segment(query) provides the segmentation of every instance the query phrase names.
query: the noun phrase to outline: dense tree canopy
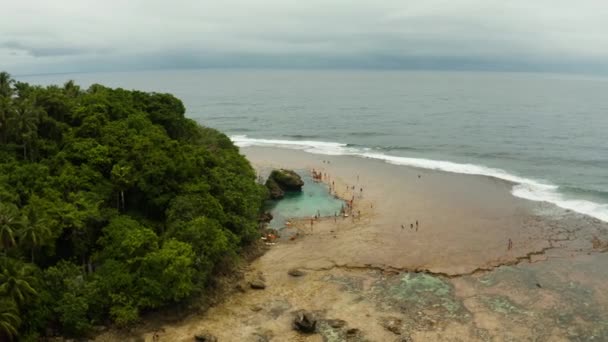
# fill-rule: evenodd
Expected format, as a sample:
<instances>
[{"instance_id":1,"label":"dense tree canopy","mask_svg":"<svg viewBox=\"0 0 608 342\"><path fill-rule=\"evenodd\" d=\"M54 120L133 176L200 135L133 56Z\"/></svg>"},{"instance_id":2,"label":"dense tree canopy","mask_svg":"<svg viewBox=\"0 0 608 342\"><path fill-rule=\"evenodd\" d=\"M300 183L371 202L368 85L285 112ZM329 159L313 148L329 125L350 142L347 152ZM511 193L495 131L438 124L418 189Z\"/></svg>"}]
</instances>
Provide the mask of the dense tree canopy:
<instances>
[{"instance_id":1,"label":"dense tree canopy","mask_svg":"<svg viewBox=\"0 0 608 342\"><path fill-rule=\"evenodd\" d=\"M205 286L221 262L238 254L239 249L257 236L257 217L266 192L255 181L255 172L226 136L212 129L202 127L184 117L185 109L181 101L170 95L108 88L96 84L83 91L71 81L62 86L40 87L14 81L6 72L0 75L0 339L29 338L50 330L73 336L86 334L93 325L113 322L119 325L127 325L137 320L142 312L186 300L194 295L204 295Z\"/></svg>"}]
</instances>

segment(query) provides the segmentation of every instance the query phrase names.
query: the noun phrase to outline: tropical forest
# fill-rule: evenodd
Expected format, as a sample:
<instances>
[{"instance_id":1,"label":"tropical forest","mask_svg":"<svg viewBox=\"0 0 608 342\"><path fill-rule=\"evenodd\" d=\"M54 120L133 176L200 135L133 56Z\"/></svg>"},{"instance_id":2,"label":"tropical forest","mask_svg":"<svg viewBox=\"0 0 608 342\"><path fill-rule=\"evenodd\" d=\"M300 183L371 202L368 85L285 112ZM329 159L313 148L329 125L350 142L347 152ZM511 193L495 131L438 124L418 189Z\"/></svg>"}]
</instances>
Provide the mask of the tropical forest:
<instances>
[{"instance_id":1,"label":"tropical forest","mask_svg":"<svg viewBox=\"0 0 608 342\"><path fill-rule=\"evenodd\" d=\"M0 340L35 340L48 334L74 337L87 336L96 325L130 326L148 312L182 304L196 297L205 296L207 287L220 268L238 258L243 248L258 239L258 216L267 191L256 183L256 173L227 136L185 117L185 106L173 95L109 88L95 83L84 90L71 81L62 85L40 86L16 81L5 71L0 76Z\"/></svg>"}]
</instances>

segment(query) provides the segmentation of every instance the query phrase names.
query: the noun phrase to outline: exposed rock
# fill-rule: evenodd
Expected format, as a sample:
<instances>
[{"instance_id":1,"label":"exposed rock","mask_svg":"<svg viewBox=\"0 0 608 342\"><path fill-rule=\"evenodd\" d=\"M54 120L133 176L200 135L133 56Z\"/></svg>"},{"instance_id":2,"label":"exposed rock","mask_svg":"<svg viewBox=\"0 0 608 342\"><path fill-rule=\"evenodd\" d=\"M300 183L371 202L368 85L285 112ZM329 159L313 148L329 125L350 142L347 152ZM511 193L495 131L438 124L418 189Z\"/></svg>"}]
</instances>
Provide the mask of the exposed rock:
<instances>
[{"instance_id":1,"label":"exposed rock","mask_svg":"<svg viewBox=\"0 0 608 342\"><path fill-rule=\"evenodd\" d=\"M283 169L278 170L273 170L268 178L274 180L283 191L301 191L302 187L304 183L299 175L295 172L291 170Z\"/></svg>"},{"instance_id":2,"label":"exposed rock","mask_svg":"<svg viewBox=\"0 0 608 342\"><path fill-rule=\"evenodd\" d=\"M361 335L361 331L359 329L355 328L351 328L346 331L346 337L349 338L353 338L358 337Z\"/></svg>"},{"instance_id":3,"label":"exposed rock","mask_svg":"<svg viewBox=\"0 0 608 342\"><path fill-rule=\"evenodd\" d=\"M312 313L304 311L297 311L293 322L293 326L295 330L299 331L299 332L308 334L316 332L316 323L317 323L316 319Z\"/></svg>"},{"instance_id":4,"label":"exposed rock","mask_svg":"<svg viewBox=\"0 0 608 342\"><path fill-rule=\"evenodd\" d=\"M326 321L329 326L336 329L344 327L346 325L346 321L339 319L331 319Z\"/></svg>"},{"instance_id":5,"label":"exposed rock","mask_svg":"<svg viewBox=\"0 0 608 342\"><path fill-rule=\"evenodd\" d=\"M295 277L300 277L305 275L306 273L298 269L290 269L288 272L289 275Z\"/></svg>"},{"instance_id":6,"label":"exposed rock","mask_svg":"<svg viewBox=\"0 0 608 342\"><path fill-rule=\"evenodd\" d=\"M399 338L394 342L413 342L412 338L409 336L403 336Z\"/></svg>"},{"instance_id":7,"label":"exposed rock","mask_svg":"<svg viewBox=\"0 0 608 342\"><path fill-rule=\"evenodd\" d=\"M215 336L205 331L202 331L194 335L194 340L198 342L217 342L218 340Z\"/></svg>"},{"instance_id":8,"label":"exposed rock","mask_svg":"<svg viewBox=\"0 0 608 342\"><path fill-rule=\"evenodd\" d=\"M265 212L261 214L258 220L259 222L263 222L267 223L271 221L273 219L273 215L269 212Z\"/></svg>"},{"instance_id":9,"label":"exposed rock","mask_svg":"<svg viewBox=\"0 0 608 342\"><path fill-rule=\"evenodd\" d=\"M284 196L284 192L281 188L277 182L270 178L266 181L265 185L267 188L269 192L270 199L276 200L278 199L282 199Z\"/></svg>"},{"instance_id":10,"label":"exposed rock","mask_svg":"<svg viewBox=\"0 0 608 342\"><path fill-rule=\"evenodd\" d=\"M397 335L401 335L401 329L402 323L401 319L393 317L389 317L384 319L381 323L384 328L393 333Z\"/></svg>"},{"instance_id":11,"label":"exposed rock","mask_svg":"<svg viewBox=\"0 0 608 342\"><path fill-rule=\"evenodd\" d=\"M265 289L266 287L264 280L260 278L256 279L255 279L250 282L250 287L253 289Z\"/></svg>"}]
</instances>

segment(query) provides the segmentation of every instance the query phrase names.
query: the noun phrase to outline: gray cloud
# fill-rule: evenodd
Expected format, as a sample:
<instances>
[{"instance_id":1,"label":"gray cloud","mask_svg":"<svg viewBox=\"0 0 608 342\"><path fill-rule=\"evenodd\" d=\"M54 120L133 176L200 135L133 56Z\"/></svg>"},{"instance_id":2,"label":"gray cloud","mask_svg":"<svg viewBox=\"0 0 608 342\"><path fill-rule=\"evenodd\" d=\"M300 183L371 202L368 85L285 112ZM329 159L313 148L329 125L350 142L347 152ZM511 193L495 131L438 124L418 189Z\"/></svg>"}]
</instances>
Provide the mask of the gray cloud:
<instances>
[{"instance_id":1,"label":"gray cloud","mask_svg":"<svg viewBox=\"0 0 608 342\"><path fill-rule=\"evenodd\" d=\"M65 56L85 54L87 50L83 48L60 46L55 47L51 46L43 47L45 46L28 46L22 43L15 41L7 41L9 42L0 43L0 47L5 48L10 50L14 50L21 51L25 52L31 56L36 57ZM15 51L11 52L15 54Z\"/></svg>"},{"instance_id":2,"label":"gray cloud","mask_svg":"<svg viewBox=\"0 0 608 342\"><path fill-rule=\"evenodd\" d=\"M63 0L60 7L56 2L28 0L3 4L3 19L0 23L0 66L15 72L51 72L97 70L122 70L138 68L223 67L295 67L402 68L567 71L604 72L608 69L608 4L605 0L512 0L508 1L488 0L378 0L374 1L328 0L228 0L220 1L177 0L170 3L161 0L103 1Z\"/></svg>"}]
</instances>

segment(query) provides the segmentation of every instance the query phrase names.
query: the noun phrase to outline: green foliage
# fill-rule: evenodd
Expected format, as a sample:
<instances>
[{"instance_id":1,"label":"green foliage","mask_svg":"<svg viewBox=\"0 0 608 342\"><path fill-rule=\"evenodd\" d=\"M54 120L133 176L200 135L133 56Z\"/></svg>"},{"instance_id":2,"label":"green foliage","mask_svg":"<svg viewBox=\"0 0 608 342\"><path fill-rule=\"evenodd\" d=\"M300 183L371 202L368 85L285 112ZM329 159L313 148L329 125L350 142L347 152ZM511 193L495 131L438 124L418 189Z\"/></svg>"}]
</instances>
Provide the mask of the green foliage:
<instances>
[{"instance_id":1,"label":"green foliage","mask_svg":"<svg viewBox=\"0 0 608 342\"><path fill-rule=\"evenodd\" d=\"M137 321L143 312L187 300L194 294L204 294L205 287L224 262L237 256L240 248L257 237L257 217L266 192L255 181L255 173L225 134L203 127L184 117L185 109L181 101L170 95L108 88L95 84L85 91L70 81L63 85L42 87L14 81L7 73L0 73L0 256L0 339L43 335L49 329L74 337L85 335L93 325L102 324L110 320L122 327Z\"/></svg>"},{"instance_id":2,"label":"green foliage","mask_svg":"<svg viewBox=\"0 0 608 342\"><path fill-rule=\"evenodd\" d=\"M5 299L0 299L0 340L13 340L18 334L18 328L21 323L21 319L19 318L19 314L15 303Z\"/></svg>"}]
</instances>

